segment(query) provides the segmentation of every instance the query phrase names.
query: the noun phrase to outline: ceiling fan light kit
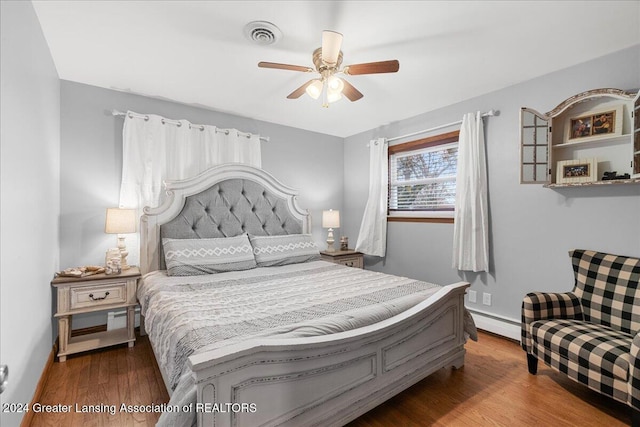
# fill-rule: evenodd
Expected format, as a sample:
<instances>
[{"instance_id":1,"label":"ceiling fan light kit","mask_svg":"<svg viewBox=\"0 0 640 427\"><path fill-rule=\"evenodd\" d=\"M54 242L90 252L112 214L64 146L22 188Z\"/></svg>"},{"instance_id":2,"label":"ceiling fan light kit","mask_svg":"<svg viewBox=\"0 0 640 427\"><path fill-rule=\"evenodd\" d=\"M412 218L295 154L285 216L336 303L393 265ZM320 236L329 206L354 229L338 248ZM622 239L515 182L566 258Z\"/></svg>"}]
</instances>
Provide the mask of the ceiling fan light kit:
<instances>
[{"instance_id":1,"label":"ceiling fan light kit","mask_svg":"<svg viewBox=\"0 0 640 427\"><path fill-rule=\"evenodd\" d=\"M314 99L318 99L319 97L322 93L323 88L323 84L322 80L318 79L315 79L307 86L306 91L309 96Z\"/></svg>"},{"instance_id":2,"label":"ceiling fan light kit","mask_svg":"<svg viewBox=\"0 0 640 427\"><path fill-rule=\"evenodd\" d=\"M312 57L315 68L286 64L267 62L259 62L258 67L265 68L282 69L291 71L306 72L317 72L321 76L307 82L287 96L288 99L296 99L306 92L313 100L322 97L322 107L328 107L332 103L341 99L343 95L352 102L362 98L363 94L348 82L335 74L356 75L386 73L393 73L399 71L399 62L395 60L384 61L351 65L340 69L344 55L341 50L343 35L335 31L325 30L322 35L322 46L314 51Z\"/></svg>"},{"instance_id":3,"label":"ceiling fan light kit","mask_svg":"<svg viewBox=\"0 0 640 427\"><path fill-rule=\"evenodd\" d=\"M333 75L331 76L330 76L327 82L329 90L336 91L341 93L344 87L344 85L343 80L339 78L334 75Z\"/></svg>"}]
</instances>

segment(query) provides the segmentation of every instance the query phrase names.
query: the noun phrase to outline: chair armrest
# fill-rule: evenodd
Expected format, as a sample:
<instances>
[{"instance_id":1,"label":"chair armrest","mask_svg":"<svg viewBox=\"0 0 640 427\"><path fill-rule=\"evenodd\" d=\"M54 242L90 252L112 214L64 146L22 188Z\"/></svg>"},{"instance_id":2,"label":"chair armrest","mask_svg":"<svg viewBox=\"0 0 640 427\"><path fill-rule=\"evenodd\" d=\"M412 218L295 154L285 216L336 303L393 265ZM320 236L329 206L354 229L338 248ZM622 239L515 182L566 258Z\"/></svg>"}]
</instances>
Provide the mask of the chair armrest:
<instances>
[{"instance_id":1,"label":"chair armrest","mask_svg":"<svg viewBox=\"0 0 640 427\"><path fill-rule=\"evenodd\" d=\"M630 367L629 365L630 372L629 387L628 400L628 404L637 410L640 410L640 331L634 336L630 350Z\"/></svg>"},{"instance_id":2,"label":"chair armrest","mask_svg":"<svg viewBox=\"0 0 640 427\"><path fill-rule=\"evenodd\" d=\"M549 319L572 319L583 320L583 316L581 304L579 299L573 292L559 293L551 293L533 292L526 295L523 300L522 305L521 343L522 347L527 353L531 354L532 345L530 333L530 324L535 321Z\"/></svg>"}]
</instances>

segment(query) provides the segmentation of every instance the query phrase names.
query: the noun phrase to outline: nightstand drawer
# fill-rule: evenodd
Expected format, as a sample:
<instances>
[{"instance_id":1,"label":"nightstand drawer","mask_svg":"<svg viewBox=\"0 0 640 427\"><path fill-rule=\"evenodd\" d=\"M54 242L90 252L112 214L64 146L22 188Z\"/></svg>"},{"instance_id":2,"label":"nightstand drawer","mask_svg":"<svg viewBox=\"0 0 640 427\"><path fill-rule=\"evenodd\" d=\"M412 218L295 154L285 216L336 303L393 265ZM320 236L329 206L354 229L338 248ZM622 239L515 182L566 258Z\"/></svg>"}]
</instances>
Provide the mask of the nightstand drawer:
<instances>
[{"instance_id":1,"label":"nightstand drawer","mask_svg":"<svg viewBox=\"0 0 640 427\"><path fill-rule=\"evenodd\" d=\"M342 250L329 252L325 251L320 251L321 259L333 263L355 268L364 268L364 263L363 254L360 252L348 249L346 250Z\"/></svg>"},{"instance_id":2,"label":"nightstand drawer","mask_svg":"<svg viewBox=\"0 0 640 427\"><path fill-rule=\"evenodd\" d=\"M363 262L363 258L360 256L356 257L346 257L338 259L337 258L334 262L338 264L344 265L349 267L360 268L364 268Z\"/></svg>"},{"instance_id":3,"label":"nightstand drawer","mask_svg":"<svg viewBox=\"0 0 640 427\"><path fill-rule=\"evenodd\" d=\"M73 310L91 307L118 304L127 303L127 291L126 282L98 286L94 285L90 286L77 287L69 289L70 293L70 309Z\"/></svg>"}]
</instances>

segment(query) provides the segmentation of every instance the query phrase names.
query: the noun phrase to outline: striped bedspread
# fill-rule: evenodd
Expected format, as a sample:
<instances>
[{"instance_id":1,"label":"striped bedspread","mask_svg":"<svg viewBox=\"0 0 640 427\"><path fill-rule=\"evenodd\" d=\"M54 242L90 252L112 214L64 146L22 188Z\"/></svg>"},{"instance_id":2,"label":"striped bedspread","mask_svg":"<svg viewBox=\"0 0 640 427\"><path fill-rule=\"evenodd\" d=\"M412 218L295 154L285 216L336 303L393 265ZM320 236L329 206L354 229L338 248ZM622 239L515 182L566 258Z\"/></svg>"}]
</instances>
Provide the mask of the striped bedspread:
<instances>
[{"instance_id":1,"label":"striped bedspread","mask_svg":"<svg viewBox=\"0 0 640 427\"><path fill-rule=\"evenodd\" d=\"M141 312L145 317L145 326L168 387L173 391L172 401L184 402L187 394L195 396L191 374L186 362L192 354L217 348L250 338L263 337L300 337L331 334L374 324L405 311L438 291L440 286L407 278L347 267L322 261L304 263L278 267L264 267L245 271L186 277L169 277L163 270L146 274L138 290ZM167 421L175 425L176 420Z\"/></svg>"}]
</instances>

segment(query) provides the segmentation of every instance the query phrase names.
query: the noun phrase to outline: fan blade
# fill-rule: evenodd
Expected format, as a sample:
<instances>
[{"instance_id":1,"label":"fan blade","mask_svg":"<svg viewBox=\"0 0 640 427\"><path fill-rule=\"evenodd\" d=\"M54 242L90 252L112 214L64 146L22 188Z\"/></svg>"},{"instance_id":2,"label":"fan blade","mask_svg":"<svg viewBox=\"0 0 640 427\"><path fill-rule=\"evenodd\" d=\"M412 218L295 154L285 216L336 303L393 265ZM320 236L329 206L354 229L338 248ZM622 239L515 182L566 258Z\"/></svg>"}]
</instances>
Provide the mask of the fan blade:
<instances>
[{"instance_id":1,"label":"fan blade","mask_svg":"<svg viewBox=\"0 0 640 427\"><path fill-rule=\"evenodd\" d=\"M391 73L399 71L399 62L396 60L388 60L390 61L385 61L366 63L352 65L345 67L343 72L348 75L360 75L364 74L387 73Z\"/></svg>"},{"instance_id":2,"label":"fan blade","mask_svg":"<svg viewBox=\"0 0 640 427\"><path fill-rule=\"evenodd\" d=\"M342 89L342 94L348 98L349 100L353 102L358 100L362 98L363 94L356 89L355 87L345 80L341 79L344 84L343 91Z\"/></svg>"},{"instance_id":3,"label":"fan blade","mask_svg":"<svg viewBox=\"0 0 640 427\"><path fill-rule=\"evenodd\" d=\"M314 80L315 79L312 79L301 86L292 92L292 93L287 96L288 99L296 99L303 95L305 93L306 89Z\"/></svg>"},{"instance_id":4,"label":"fan blade","mask_svg":"<svg viewBox=\"0 0 640 427\"><path fill-rule=\"evenodd\" d=\"M293 65L268 62L259 62L258 67L264 68L281 69L293 71L306 72L311 72L315 71L312 68L308 67Z\"/></svg>"},{"instance_id":5,"label":"fan blade","mask_svg":"<svg viewBox=\"0 0 640 427\"><path fill-rule=\"evenodd\" d=\"M326 30L322 34L322 59L326 64L336 66L340 52L343 36L342 34L334 31Z\"/></svg>"}]
</instances>

